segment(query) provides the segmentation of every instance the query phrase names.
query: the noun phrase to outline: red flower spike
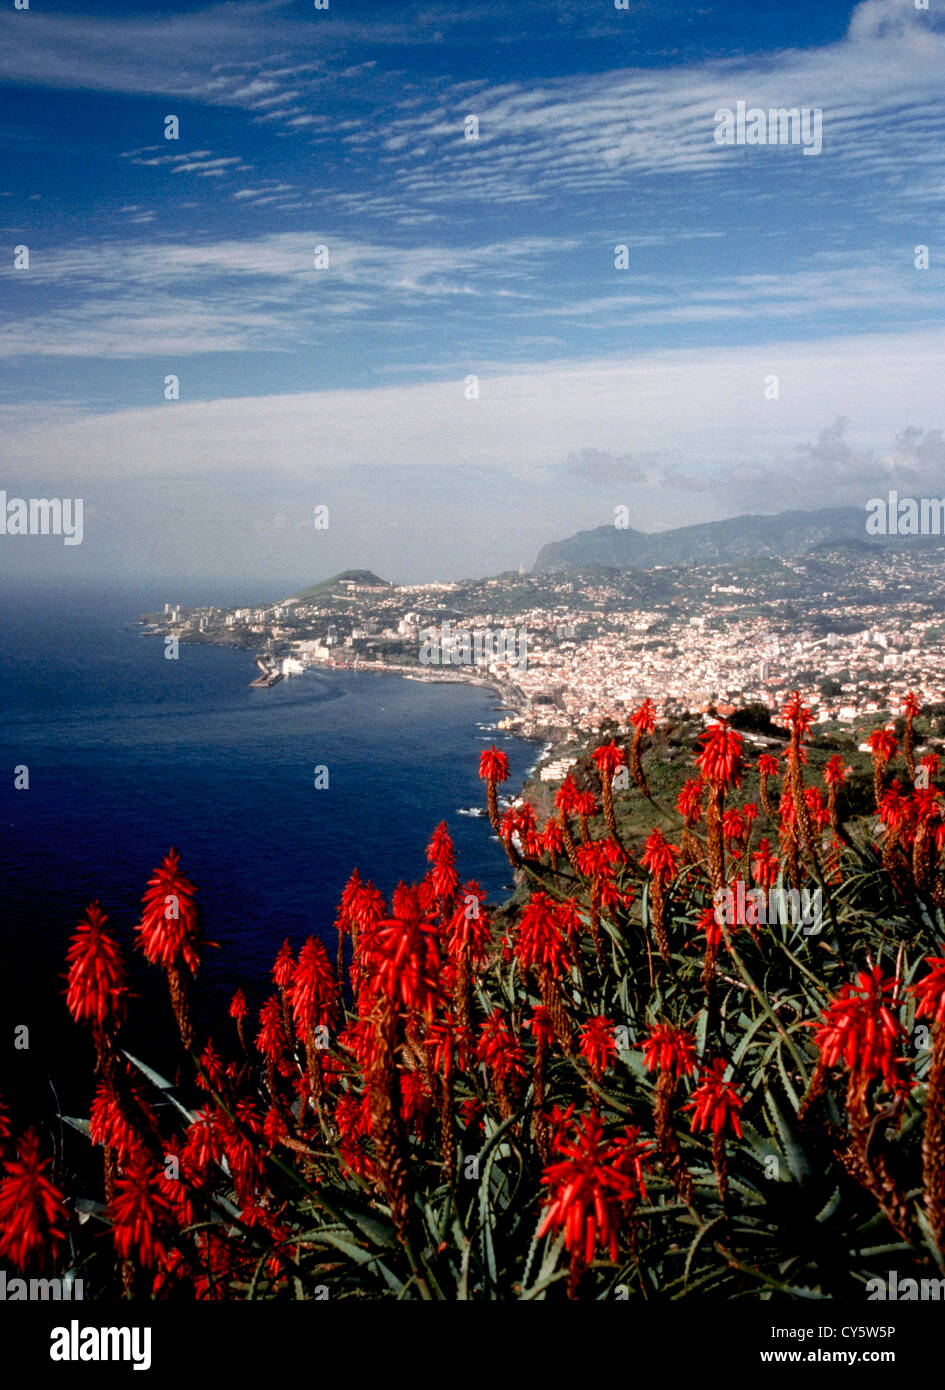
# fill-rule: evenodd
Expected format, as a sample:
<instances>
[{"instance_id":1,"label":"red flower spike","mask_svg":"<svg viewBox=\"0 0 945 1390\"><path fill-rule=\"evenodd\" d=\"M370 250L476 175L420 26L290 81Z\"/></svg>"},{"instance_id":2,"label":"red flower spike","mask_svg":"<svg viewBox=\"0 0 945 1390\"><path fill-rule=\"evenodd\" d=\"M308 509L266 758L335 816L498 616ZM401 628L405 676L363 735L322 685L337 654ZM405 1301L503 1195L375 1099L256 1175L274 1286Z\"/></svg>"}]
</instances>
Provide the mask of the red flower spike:
<instances>
[{"instance_id":1,"label":"red flower spike","mask_svg":"<svg viewBox=\"0 0 945 1390\"><path fill-rule=\"evenodd\" d=\"M281 991L286 989L290 986L295 967L295 960L292 948L287 937L282 944L276 956L273 968L273 978L276 985Z\"/></svg>"},{"instance_id":2,"label":"red flower spike","mask_svg":"<svg viewBox=\"0 0 945 1390\"><path fill-rule=\"evenodd\" d=\"M53 1262L64 1241L68 1217L62 1194L45 1175L51 1160L41 1158L38 1135L31 1129L19 1140L16 1158L3 1163L4 1176L0 1181L0 1257L9 1258L18 1269L25 1270L29 1267L44 1269L48 1262Z\"/></svg>"},{"instance_id":3,"label":"red flower spike","mask_svg":"<svg viewBox=\"0 0 945 1390\"><path fill-rule=\"evenodd\" d=\"M924 962L929 968L929 973L911 986L911 991L917 1001L916 1018L929 1018L941 1026L945 1020L945 958L928 956Z\"/></svg>"},{"instance_id":4,"label":"red flower spike","mask_svg":"<svg viewBox=\"0 0 945 1390\"><path fill-rule=\"evenodd\" d=\"M109 1206L115 1248L121 1259L132 1259L143 1268L150 1268L164 1257L165 1251L161 1236L162 1227L176 1224L174 1211L165 1194L163 1172L151 1173L143 1161L137 1158L130 1161L123 1175L117 1179L115 1195Z\"/></svg>"},{"instance_id":5,"label":"red flower spike","mask_svg":"<svg viewBox=\"0 0 945 1390\"><path fill-rule=\"evenodd\" d=\"M648 1037L639 1045L644 1053L644 1061L647 1069L674 1072L677 1078L691 1074L696 1062L695 1044L689 1034L668 1024L659 1024L652 1027Z\"/></svg>"},{"instance_id":6,"label":"red flower spike","mask_svg":"<svg viewBox=\"0 0 945 1390\"><path fill-rule=\"evenodd\" d=\"M880 765L885 765L895 756L898 746L895 738L889 730L884 728L872 731L867 740L874 758Z\"/></svg>"},{"instance_id":7,"label":"red flower spike","mask_svg":"<svg viewBox=\"0 0 945 1390\"><path fill-rule=\"evenodd\" d=\"M716 1059L711 1063L702 1067L702 1080L693 1092L692 1099L681 1109L694 1111L690 1132L701 1132L709 1129L715 1135L723 1135L727 1128L737 1138L743 1137L738 1112L743 1104L733 1083L723 1080L728 1064L724 1059Z\"/></svg>"},{"instance_id":8,"label":"red flower spike","mask_svg":"<svg viewBox=\"0 0 945 1390\"><path fill-rule=\"evenodd\" d=\"M197 908L194 901L195 885L179 870L180 856L177 850L171 849L150 879L143 900L142 921L136 929L139 935L138 943L149 961L165 969L185 964L193 976L199 968Z\"/></svg>"},{"instance_id":9,"label":"red flower spike","mask_svg":"<svg viewBox=\"0 0 945 1390\"><path fill-rule=\"evenodd\" d=\"M595 749L592 755L594 761L598 769L603 776L612 777L618 768L625 764L625 752L617 746L616 742L612 741Z\"/></svg>"},{"instance_id":10,"label":"red flower spike","mask_svg":"<svg viewBox=\"0 0 945 1390\"><path fill-rule=\"evenodd\" d=\"M820 1050L823 1065L830 1069L840 1063L849 1071L856 1090L862 1094L873 1080L881 1076L890 1092L900 1093L904 1084L900 1071L902 1059L896 1053L905 1039L902 1028L891 1012L896 1003L899 982L894 978L884 978L881 965L876 965L869 971L858 971L855 984L846 983L823 1012L821 1022L808 1025L816 1029L814 1041Z\"/></svg>"},{"instance_id":11,"label":"red flower spike","mask_svg":"<svg viewBox=\"0 0 945 1390\"><path fill-rule=\"evenodd\" d=\"M514 945L515 956L523 968L547 968L555 978L571 966L571 954L560 924L556 901L543 892L535 892L523 911L517 930Z\"/></svg>"},{"instance_id":12,"label":"red flower spike","mask_svg":"<svg viewBox=\"0 0 945 1390\"><path fill-rule=\"evenodd\" d=\"M339 1011L338 991L332 967L323 943L314 936L309 936L300 951L288 990L288 998L298 1036L304 1039L308 1032L318 1026L333 1026Z\"/></svg>"},{"instance_id":13,"label":"red flower spike","mask_svg":"<svg viewBox=\"0 0 945 1390\"><path fill-rule=\"evenodd\" d=\"M617 1051L614 1022L605 1016L593 1016L580 1029L579 1053L586 1061L595 1080L600 1081Z\"/></svg>"},{"instance_id":14,"label":"red flower spike","mask_svg":"<svg viewBox=\"0 0 945 1390\"><path fill-rule=\"evenodd\" d=\"M725 722L711 724L698 738L704 747L696 760L705 780L724 786L730 783L740 786L743 763L742 750L743 742L741 736Z\"/></svg>"},{"instance_id":15,"label":"red flower spike","mask_svg":"<svg viewBox=\"0 0 945 1390\"><path fill-rule=\"evenodd\" d=\"M549 1188L544 1216L538 1231L539 1238L554 1229L563 1229L565 1248L580 1264L590 1264L598 1247L616 1263L618 1256L617 1232L622 1218L622 1206L645 1196L642 1168L650 1162L650 1146L639 1142L637 1129L629 1126L622 1135L605 1141L602 1121L596 1112L569 1122L556 1108L551 1118L555 1132L551 1143L558 1159L546 1168L541 1182Z\"/></svg>"},{"instance_id":16,"label":"red flower spike","mask_svg":"<svg viewBox=\"0 0 945 1390\"><path fill-rule=\"evenodd\" d=\"M843 760L838 754L834 754L824 768L824 782L828 787L841 785L846 780L849 769L845 765Z\"/></svg>"},{"instance_id":17,"label":"red flower spike","mask_svg":"<svg viewBox=\"0 0 945 1390\"><path fill-rule=\"evenodd\" d=\"M505 782L509 776L509 763L507 755L501 750L493 746L480 753L479 772L480 779L497 783Z\"/></svg>"},{"instance_id":18,"label":"red flower spike","mask_svg":"<svg viewBox=\"0 0 945 1390\"><path fill-rule=\"evenodd\" d=\"M631 722L634 728L644 733L652 733L656 726L655 709L651 701L647 697L631 716Z\"/></svg>"},{"instance_id":19,"label":"red flower spike","mask_svg":"<svg viewBox=\"0 0 945 1390\"><path fill-rule=\"evenodd\" d=\"M676 857L679 852L678 847L668 843L660 830L654 829L648 837L641 858L641 865L648 869L654 879L662 884L672 879L677 871Z\"/></svg>"},{"instance_id":20,"label":"red flower spike","mask_svg":"<svg viewBox=\"0 0 945 1390\"><path fill-rule=\"evenodd\" d=\"M101 1027L109 1023L117 1027L125 1020L127 991L124 961L118 943L105 930L106 915L96 900L88 905L84 920L79 923L69 944L66 957L68 967L66 997L67 1006L75 1021L92 1023Z\"/></svg>"}]
</instances>

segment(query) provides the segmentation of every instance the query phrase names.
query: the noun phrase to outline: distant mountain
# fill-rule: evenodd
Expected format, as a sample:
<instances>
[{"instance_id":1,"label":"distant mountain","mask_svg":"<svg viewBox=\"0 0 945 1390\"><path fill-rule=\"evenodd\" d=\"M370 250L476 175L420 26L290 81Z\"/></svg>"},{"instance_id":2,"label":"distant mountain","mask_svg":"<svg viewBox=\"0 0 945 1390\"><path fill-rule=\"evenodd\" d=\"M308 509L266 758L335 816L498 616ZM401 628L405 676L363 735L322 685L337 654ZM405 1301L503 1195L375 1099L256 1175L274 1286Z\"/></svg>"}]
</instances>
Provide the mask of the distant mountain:
<instances>
[{"instance_id":1,"label":"distant mountain","mask_svg":"<svg viewBox=\"0 0 945 1390\"><path fill-rule=\"evenodd\" d=\"M809 511L789 511L774 515L749 515L673 529L653 534L609 525L578 533L568 539L544 545L534 565L534 572L567 571L590 565L601 565L622 569L649 569L655 566L696 566L769 556L788 559L800 556L815 546L840 543L854 544L864 547L897 542L898 538L867 536L865 528L866 510L855 507L839 507ZM943 544L943 537L903 537L903 543L929 542Z\"/></svg>"},{"instance_id":2,"label":"distant mountain","mask_svg":"<svg viewBox=\"0 0 945 1390\"><path fill-rule=\"evenodd\" d=\"M344 583L351 583L361 586L388 587L388 582L380 578L371 571L354 569L342 572L307 588L292 596L287 602L311 602L340 587Z\"/></svg>"}]
</instances>

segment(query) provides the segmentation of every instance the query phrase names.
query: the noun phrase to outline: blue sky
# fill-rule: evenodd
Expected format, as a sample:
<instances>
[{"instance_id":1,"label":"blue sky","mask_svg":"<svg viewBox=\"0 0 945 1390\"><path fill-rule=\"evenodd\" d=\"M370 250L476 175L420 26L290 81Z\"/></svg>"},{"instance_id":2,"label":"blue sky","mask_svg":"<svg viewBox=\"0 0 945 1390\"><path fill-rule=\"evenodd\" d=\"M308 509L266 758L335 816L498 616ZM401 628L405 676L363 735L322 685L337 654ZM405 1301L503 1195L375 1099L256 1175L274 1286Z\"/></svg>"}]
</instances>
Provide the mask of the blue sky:
<instances>
[{"instance_id":1,"label":"blue sky","mask_svg":"<svg viewBox=\"0 0 945 1390\"><path fill-rule=\"evenodd\" d=\"M137 575L235 579L277 594L347 565L365 565L405 582L529 565L542 542L610 521L623 503L644 531L748 511L859 502L888 484L941 493L945 39L943 15L905 0L807 6L736 4L523 0L428 4L332 0L326 12L300 0L208 5L30 0L30 10L0 13L2 313L0 408L7 492L85 497L86 537L81 548L7 537L0 570L99 580ZM807 158L797 146L719 147L714 112L738 102L823 110L823 153ZM313 532L313 504L330 505L329 531ZM30 270L13 270L13 246L26 244ZM180 400L163 400L166 375L180 377ZM164 140L166 115L179 117L180 139ZM916 245L929 245L930 269L915 269ZM765 378L778 376L780 399L764 399ZM328 268L313 267L316 245L329 247ZM628 269L613 266L618 244L628 247ZM479 140L464 137L467 116L478 118ZM466 399L469 375L479 377L479 399Z\"/></svg>"}]
</instances>

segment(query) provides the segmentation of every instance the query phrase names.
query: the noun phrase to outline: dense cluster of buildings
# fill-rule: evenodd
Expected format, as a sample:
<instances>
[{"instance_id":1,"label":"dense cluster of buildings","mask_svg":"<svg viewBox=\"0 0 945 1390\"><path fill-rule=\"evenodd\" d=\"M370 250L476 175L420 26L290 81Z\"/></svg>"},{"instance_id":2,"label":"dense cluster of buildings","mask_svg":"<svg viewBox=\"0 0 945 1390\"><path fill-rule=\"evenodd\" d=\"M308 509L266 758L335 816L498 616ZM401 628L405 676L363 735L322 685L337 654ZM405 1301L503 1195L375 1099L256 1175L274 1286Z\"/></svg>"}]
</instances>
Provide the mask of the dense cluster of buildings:
<instances>
[{"instance_id":1,"label":"dense cluster of buildings","mask_svg":"<svg viewBox=\"0 0 945 1390\"><path fill-rule=\"evenodd\" d=\"M390 669L429 679L471 679L494 684L512 710L504 725L531 734L595 731L606 719L625 729L633 710L648 697L662 714L715 710L722 715L755 702L779 710L790 690L801 687L820 720L847 722L900 710L904 693L913 689L923 705L940 701L945 660L945 583L939 580L933 557L873 554L854 565L779 561L746 579L734 566L665 571L559 575L510 575L473 582L394 586L361 571L265 607L184 609L168 604L148 628L189 640L227 642L258 649L290 676L318 665ZM650 598L640 601L643 578L650 584ZM511 651L527 653L527 661L510 661Z\"/></svg>"}]
</instances>

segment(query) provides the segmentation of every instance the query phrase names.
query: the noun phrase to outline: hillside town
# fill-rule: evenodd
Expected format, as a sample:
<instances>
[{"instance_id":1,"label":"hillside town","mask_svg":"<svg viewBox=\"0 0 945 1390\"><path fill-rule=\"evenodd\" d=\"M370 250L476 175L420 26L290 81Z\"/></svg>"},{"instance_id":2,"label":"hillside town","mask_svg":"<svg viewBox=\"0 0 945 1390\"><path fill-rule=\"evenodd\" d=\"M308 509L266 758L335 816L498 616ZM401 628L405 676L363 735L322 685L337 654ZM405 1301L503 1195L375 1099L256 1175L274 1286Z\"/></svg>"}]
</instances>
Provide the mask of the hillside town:
<instances>
[{"instance_id":1,"label":"hillside town","mask_svg":"<svg viewBox=\"0 0 945 1390\"><path fill-rule=\"evenodd\" d=\"M142 618L144 631L184 641L217 642L255 650L263 684L302 675L311 668L396 672L414 679L471 681L493 687L508 708L499 726L529 736L562 739L596 731L606 720L623 730L633 709L646 697L665 715L713 711L723 716L753 703L778 710L791 689L805 690L819 721L846 724L898 712L907 689L926 704L940 701L945 661L945 582L932 552L845 551L842 547L800 559L646 571L594 569L562 574L510 574L474 581L402 586L386 583L368 572L352 571L278 602L258 607L185 609L173 604Z\"/></svg>"}]
</instances>

